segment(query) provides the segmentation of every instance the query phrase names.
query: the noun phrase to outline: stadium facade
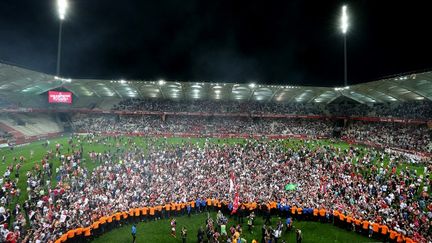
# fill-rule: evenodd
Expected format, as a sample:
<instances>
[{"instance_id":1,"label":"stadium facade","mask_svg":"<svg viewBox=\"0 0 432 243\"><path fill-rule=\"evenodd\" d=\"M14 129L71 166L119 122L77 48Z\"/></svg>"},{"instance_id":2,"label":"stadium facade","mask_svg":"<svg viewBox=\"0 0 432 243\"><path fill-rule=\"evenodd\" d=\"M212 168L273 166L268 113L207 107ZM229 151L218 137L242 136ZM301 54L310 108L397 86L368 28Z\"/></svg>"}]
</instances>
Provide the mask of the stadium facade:
<instances>
[{"instance_id":1,"label":"stadium facade","mask_svg":"<svg viewBox=\"0 0 432 243\"><path fill-rule=\"evenodd\" d=\"M112 120L117 123L122 122L132 116L131 121L136 123L134 127L120 132L138 135L177 136L242 136L285 136L345 137L349 136L350 126L370 134L370 129L409 132L418 134L413 140L423 140L420 146L400 146L394 143L391 147L403 147L404 151L427 153L431 153L430 132L432 113L432 72L415 73L395 76L380 80L344 87L321 87L286 85L276 85L223 83L164 81L73 79L59 77L5 64L0 64L0 128L3 135L2 146L12 143L24 143L37 139L57 136L65 132L89 132L89 128L77 123L87 117ZM199 131L186 133L175 129L150 129L146 127L140 127L138 123L146 123L158 126L164 122L169 117L175 117L171 122L172 126L189 126L192 120L206 122L216 117L228 117L240 127L265 127L257 130L226 131L222 134L218 133L217 128L222 127L220 120L214 119ZM309 135L294 129L283 129L290 126L305 126L315 124L326 132L316 130ZM349 141L365 143L374 146L389 147L383 139L367 140L354 136ZM382 128L371 122L383 122ZM70 94L70 98L64 99L64 94ZM52 97L61 101L52 103ZM154 117L163 122L155 123ZM53 91L57 92L51 97ZM326 124L324 129L321 124Z\"/></svg>"},{"instance_id":2,"label":"stadium facade","mask_svg":"<svg viewBox=\"0 0 432 243\"><path fill-rule=\"evenodd\" d=\"M229 148L223 154L249 154L236 160L246 159L254 170L262 166L259 175L267 172L282 181L284 173L274 173L281 166L273 161L276 157L288 159L284 152L279 156L273 156L279 149L260 154L260 149L272 147L266 140L291 138L302 139L319 139L336 138L352 144L365 144L378 149L383 155L397 157L405 162L410 160L418 165L429 165L432 152L431 132L432 124L432 76L431 72L404 75L347 87L320 87L276 85L165 81L94 80L61 78L8 65L0 64L0 148L61 136L66 133L92 134L86 137L92 142L93 134L103 134L102 139L112 139L111 135L159 137L188 137L242 138L259 143L247 145L253 153L236 153L237 147ZM236 192L232 212L228 205L231 198L223 200L206 195L202 200L194 198L180 202L168 201L149 204L140 200L142 207L124 208L79 224L62 229L57 228L54 234L47 236L59 242L73 242L101 235L114 224L166 217L172 212L185 214L186 206L209 209L235 213L239 205L239 197ZM380 239L387 238L399 242L425 242L428 233L402 231L396 227L364 217L359 217L334 208L334 201L329 200L326 205L294 206L285 211L296 219L309 219L327 222ZM356 178L350 157L359 151L355 145L343 151L331 146L321 148L330 152L322 158L320 153L310 151L305 162L295 155L298 160L290 170L293 174L314 183L311 188L319 189L319 193L328 196L327 190L335 189L336 197L341 197L336 191L345 185L347 190L375 184L355 179L359 186L335 180L333 186L317 178L320 173L308 173L314 168L328 168L329 178ZM137 172L132 178L138 178L146 173L139 172L144 162L130 161L126 162L133 170L123 170L121 161L114 165L123 176L111 174L110 180L122 181L130 176L129 171ZM275 200L258 206L256 199L249 201L242 197L243 210L266 210L270 213L283 210ZM162 167L173 161L173 154L165 153L166 160L157 152L146 163L160 163L152 168ZM60 156L62 161L80 166L73 157ZM409 184L409 192L419 191L423 177L412 179L418 182L414 191ZM257 182L255 195L264 190L266 184ZM202 176L203 170L197 170L198 174L189 178L194 180L200 176L211 179L213 175ZM375 156L373 152L364 156L369 173L370 158ZM182 160L184 168L192 168L186 162L194 162L195 157ZM112 167L106 161L94 174ZM380 181L387 191L387 183L378 176L369 178ZM264 156L268 165L252 160ZM218 158L205 158L202 163L217 162ZM238 180L244 181L249 172L240 174ZM77 195L77 191L69 189L62 192ZM102 186L94 191L106 190L105 184L97 183ZM93 161L98 154L93 151L89 155ZM392 167L392 177L397 176L396 167ZM69 220L65 215L59 216L59 221ZM142 180L132 188L141 188ZM219 182L225 181L226 171L222 171L223 178ZM387 204L396 205L386 196ZM161 178L166 178L166 173L161 169ZM401 226L413 228L411 223ZM286 193L282 190L277 190L282 196ZM59 154L60 145L56 144L56 149ZM205 180L213 186L215 181ZM233 172L230 180L235 181ZM83 182L85 177L77 176ZM303 168L313 164L308 170ZM353 201L348 205L358 205ZM402 173L399 177L406 180ZM202 152L207 155L215 153ZM394 163L391 157L389 164ZM93 212L87 209L88 215ZM180 181L176 178L170 181Z\"/></svg>"},{"instance_id":3,"label":"stadium facade","mask_svg":"<svg viewBox=\"0 0 432 243\"><path fill-rule=\"evenodd\" d=\"M250 101L275 102L319 103L328 104L342 96L356 101L363 104L372 103L399 102L405 102L423 100L432 100L432 72L416 73L405 75L397 75L385 79L344 87L321 87L286 85L239 84L233 83L190 82L155 80L109 80L87 79L66 79L5 64L0 64L0 95L12 100L20 100L24 97L41 95L50 90L61 88L69 90L78 98L104 99L151 98L179 100L226 100L243 102Z\"/></svg>"}]
</instances>

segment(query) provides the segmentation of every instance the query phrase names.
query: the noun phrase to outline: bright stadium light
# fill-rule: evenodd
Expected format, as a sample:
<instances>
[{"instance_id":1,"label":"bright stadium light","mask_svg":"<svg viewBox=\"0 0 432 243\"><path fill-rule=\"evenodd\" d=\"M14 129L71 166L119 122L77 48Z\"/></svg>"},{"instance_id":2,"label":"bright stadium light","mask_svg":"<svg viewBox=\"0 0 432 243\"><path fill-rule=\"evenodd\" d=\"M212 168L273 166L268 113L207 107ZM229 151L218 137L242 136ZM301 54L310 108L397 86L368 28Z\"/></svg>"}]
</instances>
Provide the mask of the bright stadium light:
<instances>
[{"instance_id":1,"label":"bright stadium light","mask_svg":"<svg viewBox=\"0 0 432 243\"><path fill-rule=\"evenodd\" d=\"M343 34L346 34L348 30L349 24L348 22L347 7L345 4L342 8L341 25L341 29Z\"/></svg>"},{"instance_id":2,"label":"bright stadium light","mask_svg":"<svg viewBox=\"0 0 432 243\"><path fill-rule=\"evenodd\" d=\"M340 20L341 22L341 26L340 26L344 39L344 86L348 86L347 79L347 54L346 41L346 37L349 25L349 21L348 20L349 18L347 12L347 6L345 5L343 6L342 7L342 15Z\"/></svg>"},{"instance_id":3,"label":"bright stadium light","mask_svg":"<svg viewBox=\"0 0 432 243\"><path fill-rule=\"evenodd\" d=\"M351 88L348 86L344 86L346 87L335 87L334 90L337 91L341 91L348 90Z\"/></svg>"},{"instance_id":4,"label":"bright stadium light","mask_svg":"<svg viewBox=\"0 0 432 243\"><path fill-rule=\"evenodd\" d=\"M256 84L254 83L250 83L249 86L251 88L255 88Z\"/></svg>"},{"instance_id":5,"label":"bright stadium light","mask_svg":"<svg viewBox=\"0 0 432 243\"><path fill-rule=\"evenodd\" d=\"M65 18L68 6L68 4L67 0L57 0L57 8L60 20L64 20Z\"/></svg>"},{"instance_id":6,"label":"bright stadium light","mask_svg":"<svg viewBox=\"0 0 432 243\"><path fill-rule=\"evenodd\" d=\"M72 79L68 78L70 79L63 78L56 76L55 75L54 79L57 80L68 83L71 83L72 81Z\"/></svg>"},{"instance_id":7,"label":"bright stadium light","mask_svg":"<svg viewBox=\"0 0 432 243\"><path fill-rule=\"evenodd\" d=\"M166 83L165 81L161 79L161 80L158 81L158 84L162 86L163 85Z\"/></svg>"}]
</instances>

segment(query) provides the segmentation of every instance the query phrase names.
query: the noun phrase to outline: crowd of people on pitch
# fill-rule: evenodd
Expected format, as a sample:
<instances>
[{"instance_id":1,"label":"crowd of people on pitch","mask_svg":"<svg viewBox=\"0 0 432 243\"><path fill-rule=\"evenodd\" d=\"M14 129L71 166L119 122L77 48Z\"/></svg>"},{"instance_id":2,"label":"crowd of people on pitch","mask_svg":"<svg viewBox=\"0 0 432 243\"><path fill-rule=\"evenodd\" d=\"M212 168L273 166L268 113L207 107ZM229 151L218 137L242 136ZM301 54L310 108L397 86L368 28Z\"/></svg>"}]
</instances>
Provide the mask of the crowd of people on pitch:
<instances>
[{"instance_id":1,"label":"crowd of people on pitch","mask_svg":"<svg viewBox=\"0 0 432 243\"><path fill-rule=\"evenodd\" d=\"M367 122L359 122L352 122L347 129L343 131L343 136L349 139L353 139L359 141L371 142L376 144L408 150L422 151L432 153L432 130L425 125L408 125L397 123Z\"/></svg>"},{"instance_id":2,"label":"crowd of people on pitch","mask_svg":"<svg viewBox=\"0 0 432 243\"><path fill-rule=\"evenodd\" d=\"M18 186L18 179L21 173L21 168L26 159L22 156L9 158L2 154L1 161L2 165L7 165L5 171L0 177L0 186L1 184L0 193L0 242L9 242L13 243L18 242L24 229L27 224L26 214L23 213L23 209L28 209L28 202L21 205L17 203L22 192ZM28 182L30 185L34 185L32 180L28 177ZM29 192L29 196L37 196Z\"/></svg>"},{"instance_id":3,"label":"crowd of people on pitch","mask_svg":"<svg viewBox=\"0 0 432 243\"><path fill-rule=\"evenodd\" d=\"M238 192L241 205L239 212L262 211L263 205L274 213L300 220L315 214L314 209L324 212L323 218L343 217L343 227L354 224L354 230L357 221L362 222L363 232L372 237L388 237L395 240L424 242L432 240L432 204L429 194L431 186L430 173L432 168L429 164L420 172L404 166L407 160L404 156L363 148L348 148L344 150L326 145L311 145L307 142L288 145L286 141L248 140L243 144L235 144L208 142L201 145L188 142L176 144L148 139L145 146L123 137L113 138L89 137L71 140L65 147L57 146L55 152L47 147L50 153L27 174L29 197L23 205L13 205L13 200L2 204L4 211L0 208L0 219L6 217L8 205L17 208L11 213L16 214L12 222L10 215L4 223L11 225L8 232L15 232L21 242L47 242L75 237L87 237L100 234L126 219L155 219L159 217L172 217L189 208L199 212L210 206L232 208L234 190ZM83 142L107 146L105 152L98 153L91 151L87 152L93 160L83 163ZM14 182L12 168L10 174L4 176L4 185ZM49 164L54 160L60 160L62 165L54 170ZM11 194L13 186L3 186L3 194ZM100 164L91 172L87 171L87 166L92 163ZM296 184L296 190L285 190L286 184ZM234 174L234 188L230 187L230 174ZM366 230L363 226L363 222L368 222ZM348 223L348 216L354 223Z\"/></svg>"},{"instance_id":4,"label":"crowd of people on pitch","mask_svg":"<svg viewBox=\"0 0 432 243\"><path fill-rule=\"evenodd\" d=\"M149 134L174 133L191 133L204 135L209 134L298 134L314 136L330 137L333 130L332 122L325 120L287 119L268 119L264 118L260 119L244 118L214 117L184 116L166 116L165 121L159 116L151 116L147 115L143 116L129 115L116 116L112 115L84 115L74 117L72 120L76 131L95 132L93 131L104 132L114 131L126 133L145 133Z\"/></svg>"},{"instance_id":5,"label":"crowd of people on pitch","mask_svg":"<svg viewBox=\"0 0 432 243\"><path fill-rule=\"evenodd\" d=\"M312 115L335 116L388 117L412 119L432 119L432 104L430 101L398 102L367 104L355 103L357 102L323 104L319 103L299 103L295 102L285 103L247 101L249 102L219 101L204 100L190 101L156 100L151 99L126 99L113 106L112 110L129 111L139 111L182 112L198 112L221 113L239 113L258 114L262 113L279 114Z\"/></svg>"},{"instance_id":6,"label":"crowd of people on pitch","mask_svg":"<svg viewBox=\"0 0 432 243\"><path fill-rule=\"evenodd\" d=\"M295 119L253 118L217 117L183 116L166 116L164 121L160 116L148 115L141 116L133 115L85 115L76 115L72 120L76 131L89 132L110 132L115 131L121 133L141 133L148 134L181 133L191 133L205 136L209 136L213 134L249 134L254 135L258 134L267 135L271 134L286 135L301 135L319 137L332 137L334 131L336 126L332 121L319 119ZM352 140L363 142L372 143L386 147L390 147L425 152L432 152L431 133L429 128L424 124L420 125L396 123L374 122L365 122L349 121L347 128L339 128L342 132L342 137Z\"/></svg>"}]
</instances>

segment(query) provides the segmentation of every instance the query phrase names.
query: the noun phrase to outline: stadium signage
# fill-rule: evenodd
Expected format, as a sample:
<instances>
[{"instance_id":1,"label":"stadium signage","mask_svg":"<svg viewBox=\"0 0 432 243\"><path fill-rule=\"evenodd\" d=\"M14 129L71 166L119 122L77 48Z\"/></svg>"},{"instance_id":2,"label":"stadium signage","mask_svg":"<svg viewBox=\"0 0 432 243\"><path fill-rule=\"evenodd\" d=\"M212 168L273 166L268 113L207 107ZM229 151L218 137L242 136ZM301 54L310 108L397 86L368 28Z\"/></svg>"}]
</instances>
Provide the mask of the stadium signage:
<instances>
[{"instance_id":1,"label":"stadium signage","mask_svg":"<svg viewBox=\"0 0 432 243\"><path fill-rule=\"evenodd\" d=\"M72 102L72 93L70 92L48 91L48 99L49 103L62 103L71 104Z\"/></svg>"}]
</instances>

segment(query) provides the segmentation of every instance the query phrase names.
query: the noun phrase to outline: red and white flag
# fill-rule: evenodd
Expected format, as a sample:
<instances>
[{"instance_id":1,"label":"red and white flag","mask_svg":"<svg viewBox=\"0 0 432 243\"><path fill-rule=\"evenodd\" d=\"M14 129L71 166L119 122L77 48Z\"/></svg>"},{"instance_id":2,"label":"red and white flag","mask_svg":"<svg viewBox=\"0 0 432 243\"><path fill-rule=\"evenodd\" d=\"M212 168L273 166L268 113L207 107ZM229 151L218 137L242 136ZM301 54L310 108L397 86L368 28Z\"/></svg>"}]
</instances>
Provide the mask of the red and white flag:
<instances>
[{"instance_id":1,"label":"red and white flag","mask_svg":"<svg viewBox=\"0 0 432 243\"><path fill-rule=\"evenodd\" d=\"M320 180L320 192L324 194L326 194L327 190L327 184L326 177L321 177Z\"/></svg>"},{"instance_id":2,"label":"red and white flag","mask_svg":"<svg viewBox=\"0 0 432 243\"><path fill-rule=\"evenodd\" d=\"M239 196L237 192L236 191L233 204L233 208L231 214L232 214L236 213L239 207Z\"/></svg>"},{"instance_id":3,"label":"red and white flag","mask_svg":"<svg viewBox=\"0 0 432 243\"><path fill-rule=\"evenodd\" d=\"M231 171L229 182L230 183L229 188L229 193L233 192L235 187L234 180L235 182L235 178L234 173L235 172Z\"/></svg>"}]
</instances>

